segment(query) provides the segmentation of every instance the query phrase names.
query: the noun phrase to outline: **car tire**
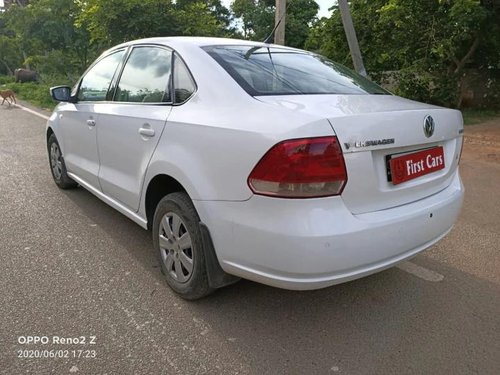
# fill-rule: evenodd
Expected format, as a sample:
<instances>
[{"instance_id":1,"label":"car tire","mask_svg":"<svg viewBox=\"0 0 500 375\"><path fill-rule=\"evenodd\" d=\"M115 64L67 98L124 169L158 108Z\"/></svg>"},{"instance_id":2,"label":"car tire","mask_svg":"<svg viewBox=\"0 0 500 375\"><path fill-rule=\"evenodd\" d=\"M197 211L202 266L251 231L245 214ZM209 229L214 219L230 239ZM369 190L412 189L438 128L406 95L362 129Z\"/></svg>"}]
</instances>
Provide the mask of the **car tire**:
<instances>
[{"instance_id":1,"label":"car tire","mask_svg":"<svg viewBox=\"0 0 500 375\"><path fill-rule=\"evenodd\" d=\"M186 193L177 192L166 195L157 205L153 221L153 243L158 256L162 272L168 285L184 299L193 300L204 297L213 292L214 288L210 288L207 273L205 255L200 227L200 219L192 202Z\"/></svg>"},{"instance_id":2,"label":"car tire","mask_svg":"<svg viewBox=\"0 0 500 375\"><path fill-rule=\"evenodd\" d=\"M53 178L57 186L62 189L68 189L75 188L79 185L67 175L67 171L61 149L55 135L51 134L48 140L47 145L48 150L49 162L50 167Z\"/></svg>"}]
</instances>

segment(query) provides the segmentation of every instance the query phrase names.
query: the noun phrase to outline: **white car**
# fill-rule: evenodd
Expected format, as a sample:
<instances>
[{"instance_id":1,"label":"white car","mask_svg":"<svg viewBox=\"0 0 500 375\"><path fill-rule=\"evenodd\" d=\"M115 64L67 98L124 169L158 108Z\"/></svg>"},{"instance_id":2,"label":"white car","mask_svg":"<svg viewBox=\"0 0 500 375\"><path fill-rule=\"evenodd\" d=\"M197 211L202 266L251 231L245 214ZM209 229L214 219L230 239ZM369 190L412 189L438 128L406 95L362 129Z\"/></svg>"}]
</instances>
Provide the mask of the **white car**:
<instances>
[{"instance_id":1,"label":"white car","mask_svg":"<svg viewBox=\"0 0 500 375\"><path fill-rule=\"evenodd\" d=\"M51 170L56 184L63 189L80 185L146 229L152 229L153 240L166 281L175 292L188 299L201 298L217 288L243 278L286 289L304 290L322 288L377 272L412 257L439 241L450 231L460 211L464 192L458 170L463 138L463 122L460 112L396 97L370 81L337 64L313 53L276 45L229 39L173 37L138 40L119 45L102 54L72 89L61 86L50 89L54 99L61 102L48 120L47 139Z\"/></svg>"}]
</instances>

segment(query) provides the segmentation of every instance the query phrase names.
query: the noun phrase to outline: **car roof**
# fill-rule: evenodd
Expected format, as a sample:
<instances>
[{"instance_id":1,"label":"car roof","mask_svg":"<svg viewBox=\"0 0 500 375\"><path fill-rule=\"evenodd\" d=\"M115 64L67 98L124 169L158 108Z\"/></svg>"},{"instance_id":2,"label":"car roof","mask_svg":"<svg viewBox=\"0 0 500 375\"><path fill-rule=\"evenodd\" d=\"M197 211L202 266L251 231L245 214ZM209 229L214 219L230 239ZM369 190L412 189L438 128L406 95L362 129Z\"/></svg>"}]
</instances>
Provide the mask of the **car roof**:
<instances>
[{"instance_id":1,"label":"car roof","mask_svg":"<svg viewBox=\"0 0 500 375\"><path fill-rule=\"evenodd\" d=\"M177 36L176 36L172 37L159 37L140 39L123 43L113 47L105 52L108 52L116 49L138 44L163 44L175 48L176 46L191 47L199 47L217 45L240 45L265 47L272 47L298 51L297 49L280 45L246 40L226 38L208 37Z\"/></svg>"}]
</instances>

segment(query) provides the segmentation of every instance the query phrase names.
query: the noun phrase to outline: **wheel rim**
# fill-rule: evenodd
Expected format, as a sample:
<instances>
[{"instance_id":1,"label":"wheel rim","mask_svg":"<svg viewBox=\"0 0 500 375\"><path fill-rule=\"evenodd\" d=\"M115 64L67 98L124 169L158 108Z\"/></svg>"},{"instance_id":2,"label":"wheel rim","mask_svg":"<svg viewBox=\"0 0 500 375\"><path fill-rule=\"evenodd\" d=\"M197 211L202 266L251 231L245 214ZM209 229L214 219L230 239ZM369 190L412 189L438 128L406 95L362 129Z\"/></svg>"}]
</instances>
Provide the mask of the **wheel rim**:
<instances>
[{"instance_id":1,"label":"wheel rim","mask_svg":"<svg viewBox=\"0 0 500 375\"><path fill-rule=\"evenodd\" d=\"M180 283L186 283L191 277L193 270L193 253L191 237L184 222L177 214L171 212L164 215L160 223L159 240L160 251L163 264L168 274L175 280Z\"/></svg>"},{"instance_id":2,"label":"wheel rim","mask_svg":"<svg viewBox=\"0 0 500 375\"><path fill-rule=\"evenodd\" d=\"M57 144L52 142L50 152L50 161L53 174L56 179L60 179L62 175L62 168L61 153L59 148Z\"/></svg>"}]
</instances>

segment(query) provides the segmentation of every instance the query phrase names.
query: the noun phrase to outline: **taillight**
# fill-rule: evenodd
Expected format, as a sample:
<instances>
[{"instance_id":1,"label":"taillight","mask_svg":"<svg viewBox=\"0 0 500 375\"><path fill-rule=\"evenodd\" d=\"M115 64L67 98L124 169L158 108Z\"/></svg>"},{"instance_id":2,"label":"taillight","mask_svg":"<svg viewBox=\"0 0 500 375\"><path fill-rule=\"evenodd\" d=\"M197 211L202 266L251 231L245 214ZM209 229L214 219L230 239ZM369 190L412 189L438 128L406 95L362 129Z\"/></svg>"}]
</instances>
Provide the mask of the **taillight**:
<instances>
[{"instance_id":1,"label":"taillight","mask_svg":"<svg viewBox=\"0 0 500 375\"><path fill-rule=\"evenodd\" d=\"M333 136L324 137L287 140L277 144L269 150L253 169L248 178L248 185L255 194L287 198L304 198L340 195L348 179L343 156L337 138Z\"/></svg>"}]
</instances>

